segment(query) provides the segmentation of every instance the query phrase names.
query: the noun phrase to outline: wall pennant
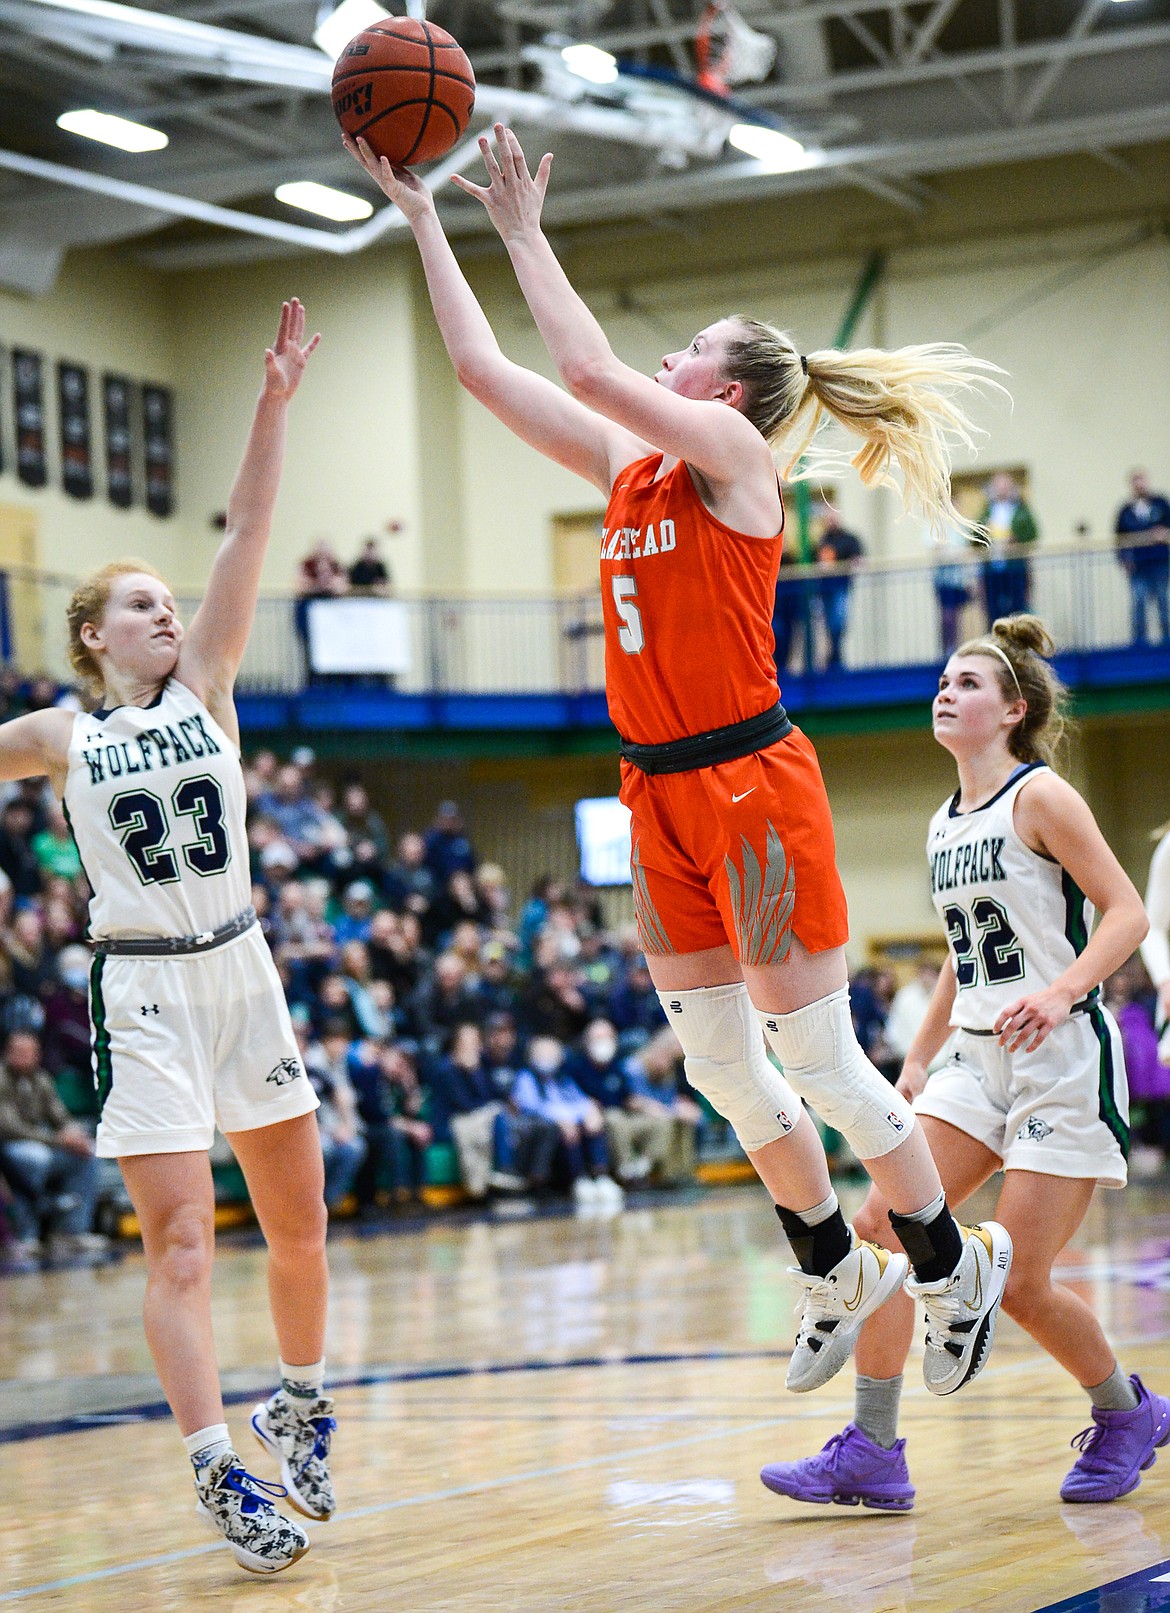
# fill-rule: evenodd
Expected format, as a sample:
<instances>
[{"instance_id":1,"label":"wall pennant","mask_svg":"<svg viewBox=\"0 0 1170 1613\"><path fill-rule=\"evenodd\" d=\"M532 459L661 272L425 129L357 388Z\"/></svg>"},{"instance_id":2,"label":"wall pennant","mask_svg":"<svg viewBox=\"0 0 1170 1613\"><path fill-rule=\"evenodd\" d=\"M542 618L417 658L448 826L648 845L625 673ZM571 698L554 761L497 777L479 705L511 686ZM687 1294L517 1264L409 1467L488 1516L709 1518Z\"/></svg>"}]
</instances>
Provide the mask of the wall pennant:
<instances>
[{"instance_id":1,"label":"wall pennant","mask_svg":"<svg viewBox=\"0 0 1170 1613\"><path fill-rule=\"evenodd\" d=\"M57 366L62 469L62 484L65 492L74 499L90 499L93 495L92 452L88 371L81 366L62 361Z\"/></svg>"},{"instance_id":2,"label":"wall pennant","mask_svg":"<svg viewBox=\"0 0 1170 1613\"><path fill-rule=\"evenodd\" d=\"M146 507L157 516L166 517L173 513L172 396L170 389L156 386L142 386L146 486Z\"/></svg>"},{"instance_id":3,"label":"wall pennant","mask_svg":"<svg viewBox=\"0 0 1170 1613\"><path fill-rule=\"evenodd\" d=\"M13 388L17 467L19 480L31 487L45 487L47 479L45 440L45 415L43 398L42 359L38 352L17 348L12 351Z\"/></svg>"},{"instance_id":4,"label":"wall pennant","mask_svg":"<svg viewBox=\"0 0 1170 1613\"><path fill-rule=\"evenodd\" d=\"M110 503L119 508L129 508L133 500L132 441L130 418L131 398L131 383L125 377L107 373L102 378L106 455L107 492Z\"/></svg>"}]
</instances>

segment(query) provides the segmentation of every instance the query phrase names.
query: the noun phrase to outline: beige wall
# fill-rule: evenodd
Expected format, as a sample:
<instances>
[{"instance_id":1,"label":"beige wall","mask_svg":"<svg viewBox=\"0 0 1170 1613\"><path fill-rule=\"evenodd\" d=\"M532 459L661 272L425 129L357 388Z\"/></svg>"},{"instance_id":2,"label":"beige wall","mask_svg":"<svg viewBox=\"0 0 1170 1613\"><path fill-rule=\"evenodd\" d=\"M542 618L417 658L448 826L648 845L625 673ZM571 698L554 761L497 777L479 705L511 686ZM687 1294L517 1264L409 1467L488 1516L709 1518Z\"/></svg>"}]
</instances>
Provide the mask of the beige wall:
<instances>
[{"instance_id":1,"label":"beige wall","mask_svg":"<svg viewBox=\"0 0 1170 1613\"><path fill-rule=\"evenodd\" d=\"M1168 182L1149 147L1133 156L1140 182L1107 177L1088 159L946 178L924 218L891 218L874 199L850 192L689 216L684 225L577 232L561 241L566 262L624 358L645 370L717 315L734 308L779 319L809 348L830 341L870 247L889 248L889 275L854 339L892 342L969 337L973 348L1008 369L1016 409L989 402L977 410L989 433L981 463L1026 462L1044 537L1064 542L1081 521L1106 542L1127 467L1145 461L1158 481L1170 481L1170 244L1162 237L1122 252ZM86 506L0 478L0 501L27 502L41 513L46 563L74 571L126 549L146 549L186 587L201 581L215 540L209 519L226 501L259 375L259 353L281 295L301 294L326 337L292 418L289 459L265 583L273 591L287 587L298 558L319 533L332 536L345 554L392 518L405 530L386 546L400 587L538 592L550 586L550 516L599 507L596 491L513 440L483 408L454 387L410 244L396 244L347 260L304 258L177 276L153 276L127 263L131 250L71 257L53 294L39 301L0 293L0 342L26 341L47 353L174 384L178 405L178 517L162 524L141 512L117 513L99 496ZM500 253L481 240L463 244L468 272L507 352L546 373L549 366ZM922 553L921 528L900 519L890 496L865 494L849 476L840 483L843 514L883 553ZM986 221L1001 218L1011 232L995 235Z\"/></svg>"}]
</instances>

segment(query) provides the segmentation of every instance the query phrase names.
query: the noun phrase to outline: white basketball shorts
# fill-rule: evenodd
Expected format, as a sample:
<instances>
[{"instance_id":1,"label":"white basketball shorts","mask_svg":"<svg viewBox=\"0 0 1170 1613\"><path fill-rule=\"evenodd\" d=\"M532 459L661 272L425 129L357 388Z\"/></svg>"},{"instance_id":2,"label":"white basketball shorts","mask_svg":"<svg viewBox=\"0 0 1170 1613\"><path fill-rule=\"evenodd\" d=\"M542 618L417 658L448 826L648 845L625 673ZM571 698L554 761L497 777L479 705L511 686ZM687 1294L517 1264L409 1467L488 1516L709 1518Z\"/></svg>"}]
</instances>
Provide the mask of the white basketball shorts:
<instances>
[{"instance_id":1,"label":"white basketball shorts","mask_svg":"<svg viewBox=\"0 0 1170 1613\"><path fill-rule=\"evenodd\" d=\"M1095 1178L1102 1186L1123 1187L1127 1183L1128 1093L1120 1034L1112 1015L1098 1005L1075 1014L1055 1029L1034 1053L1006 1051L994 1037L957 1030L951 1058L931 1076L914 1106L916 1114L939 1118L981 1142L1002 1159L1004 1167L1073 1178Z\"/></svg>"},{"instance_id":2,"label":"white basketball shorts","mask_svg":"<svg viewBox=\"0 0 1170 1613\"><path fill-rule=\"evenodd\" d=\"M91 968L90 999L94 1070L101 1108L95 1151L102 1157L209 1150L217 1124L224 1133L257 1129L313 1111L319 1106L300 1058L280 980L259 925L211 952L146 958L113 954L97 955Z\"/></svg>"}]
</instances>

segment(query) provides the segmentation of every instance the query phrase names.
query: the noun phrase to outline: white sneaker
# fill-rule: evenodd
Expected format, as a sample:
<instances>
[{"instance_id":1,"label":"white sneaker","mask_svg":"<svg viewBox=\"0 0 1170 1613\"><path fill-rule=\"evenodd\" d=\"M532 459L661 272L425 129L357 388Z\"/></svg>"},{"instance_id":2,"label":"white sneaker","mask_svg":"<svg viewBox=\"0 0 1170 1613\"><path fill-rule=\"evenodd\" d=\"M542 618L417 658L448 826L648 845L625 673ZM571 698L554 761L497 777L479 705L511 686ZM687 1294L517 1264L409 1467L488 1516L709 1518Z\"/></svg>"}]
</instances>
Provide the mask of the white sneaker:
<instances>
[{"instance_id":1,"label":"white sneaker","mask_svg":"<svg viewBox=\"0 0 1170 1613\"><path fill-rule=\"evenodd\" d=\"M854 1248L824 1277L813 1276L793 1267L788 1271L805 1290L799 1329L786 1377L786 1388L799 1394L818 1388L831 1379L849 1359L863 1322L902 1286L910 1267L906 1256L859 1239L850 1227Z\"/></svg>"},{"instance_id":2,"label":"white sneaker","mask_svg":"<svg viewBox=\"0 0 1170 1613\"><path fill-rule=\"evenodd\" d=\"M285 1497L284 1487L267 1484L247 1472L235 1451L228 1450L200 1471L195 1480L199 1512L225 1537L239 1566L251 1572L263 1575L278 1572L292 1565L309 1550L310 1541L302 1528L276 1510L270 1497Z\"/></svg>"},{"instance_id":3,"label":"white sneaker","mask_svg":"<svg viewBox=\"0 0 1170 1613\"><path fill-rule=\"evenodd\" d=\"M267 1401L255 1406L250 1424L258 1441L281 1465L281 1480L294 1507L303 1514L317 1520L328 1520L335 1510L335 1496L330 1474L330 1452L331 1438L336 1429L332 1399L322 1395L300 1409L283 1389L278 1389Z\"/></svg>"},{"instance_id":4,"label":"white sneaker","mask_svg":"<svg viewBox=\"0 0 1170 1613\"><path fill-rule=\"evenodd\" d=\"M594 1180L594 1191L598 1204L608 1210L617 1211L623 1207L625 1198L624 1190L610 1175L604 1175Z\"/></svg>"},{"instance_id":5,"label":"white sneaker","mask_svg":"<svg viewBox=\"0 0 1170 1613\"><path fill-rule=\"evenodd\" d=\"M927 1324L923 1374L927 1388L936 1395L951 1394L965 1385L983 1368L990 1351L1000 1304L1011 1267L1013 1251L1011 1237L1002 1225L990 1221L971 1227L959 1227L963 1237L963 1251L952 1277L931 1283L922 1283L910 1277L905 1284L908 1293L923 1300Z\"/></svg>"},{"instance_id":6,"label":"white sneaker","mask_svg":"<svg viewBox=\"0 0 1170 1613\"><path fill-rule=\"evenodd\" d=\"M577 1178L573 1184L573 1194L577 1211L587 1212L599 1207L601 1201L597 1190L598 1184L591 1178L583 1176Z\"/></svg>"}]
</instances>

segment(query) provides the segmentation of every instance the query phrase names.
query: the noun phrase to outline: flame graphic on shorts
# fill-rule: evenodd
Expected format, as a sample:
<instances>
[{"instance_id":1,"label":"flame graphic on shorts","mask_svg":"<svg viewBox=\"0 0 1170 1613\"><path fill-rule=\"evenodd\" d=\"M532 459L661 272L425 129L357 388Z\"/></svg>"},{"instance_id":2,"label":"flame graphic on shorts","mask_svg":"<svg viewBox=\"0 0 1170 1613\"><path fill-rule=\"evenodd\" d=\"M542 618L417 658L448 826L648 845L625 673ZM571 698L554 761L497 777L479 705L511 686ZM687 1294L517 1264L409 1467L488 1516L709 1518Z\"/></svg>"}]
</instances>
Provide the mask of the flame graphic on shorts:
<instances>
[{"instance_id":1,"label":"flame graphic on shorts","mask_svg":"<svg viewBox=\"0 0 1170 1613\"><path fill-rule=\"evenodd\" d=\"M640 842L636 842L633 848L631 858L631 869L635 923L644 953L655 955L673 955L676 950L670 941L648 887L646 873L641 861Z\"/></svg>"},{"instance_id":2,"label":"flame graphic on shorts","mask_svg":"<svg viewBox=\"0 0 1170 1613\"><path fill-rule=\"evenodd\" d=\"M730 857L725 859L731 902L735 916L741 963L757 967L784 962L791 947L795 892L795 874L775 827L769 821L767 828L765 868L762 872L755 850L745 836L741 836L743 868L742 887L739 871Z\"/></svg>"}]
</instances>

